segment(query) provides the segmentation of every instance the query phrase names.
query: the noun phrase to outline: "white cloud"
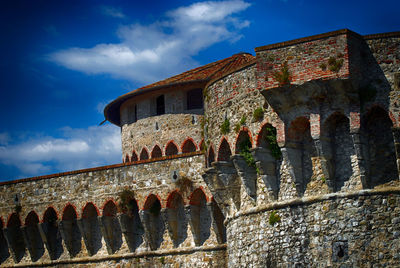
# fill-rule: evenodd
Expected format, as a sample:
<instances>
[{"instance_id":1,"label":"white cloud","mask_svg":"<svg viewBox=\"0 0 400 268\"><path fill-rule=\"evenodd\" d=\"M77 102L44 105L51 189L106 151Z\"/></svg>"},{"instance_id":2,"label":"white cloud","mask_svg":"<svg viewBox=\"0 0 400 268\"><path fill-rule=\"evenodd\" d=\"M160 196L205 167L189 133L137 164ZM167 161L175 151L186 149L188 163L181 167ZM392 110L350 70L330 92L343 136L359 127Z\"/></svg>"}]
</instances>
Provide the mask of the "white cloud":
<instances>
[{"instance_id":1,"label":"white cloud","mask_svg":"<svg viewBox=\"0 0 400 268\"><path fill-rule=\"evenodd\" d=\"M251 5L241 0L234 1L202 2L167 12L165 19L149 25L134 24L121 26L116 33L122 42L113 44L99 44L91 48L70 48L53 53L48 57L53 61L67 68L90 74L109 74L115 77L143 83L150 83L194 67L197 63L191 58L198 52L219 42L226 41L235 42L242 37L239 30L250 25L248 21L233 16L247 8Z\"/></svg>"},{"instance_id":2,"label":"white cloud","mask_svg":"<svg viewBox=\"0 0 400 268\"><path fill-rule=\"evenodd\" d=\"M100 9L101 11L104 15L116 18L123 18L127 17L125 15L120 8L118 8L110 6L100 6Z\"/></svg>"},{"instance_id":3,"label":"white cloud","mask_svg":"<svg viewBox=\"0 0 400 268\"><path fill-rule=\"evenodd\" d=\"M4 165L13 166L19 169L20 173L19 177L26 177L42 175L91 167L113 164L121 162L121 150L120 131L118 127L111 125L106 125L102 126L92 126L85 129L74 129L67 127L61 129L62 134L62 138L46 137L40 136L21 143L5 145L0 146L0 162ZM5 179L13 179L11 178L2 178Z\"/></svg>"}]
</instances>

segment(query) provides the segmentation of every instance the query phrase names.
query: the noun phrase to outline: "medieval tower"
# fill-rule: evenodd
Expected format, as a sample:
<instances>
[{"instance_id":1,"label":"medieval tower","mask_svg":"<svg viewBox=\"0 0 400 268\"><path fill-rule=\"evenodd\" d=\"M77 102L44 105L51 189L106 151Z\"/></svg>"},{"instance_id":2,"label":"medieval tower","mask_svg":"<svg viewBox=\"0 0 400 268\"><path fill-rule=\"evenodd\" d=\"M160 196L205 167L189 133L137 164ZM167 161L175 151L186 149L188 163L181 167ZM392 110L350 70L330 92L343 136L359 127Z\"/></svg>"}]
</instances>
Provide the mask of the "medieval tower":
<instances>
[{"instance_id":1,"label":"medieval tower","mask_svg":"<svg viewBox=\"0 0 400 268\"><path fill-rule=\"evenodd\" d=\"M400 38L400 32L362 36L348 29L255 48L256 56L246 53L240 53L135 90L117 98L106 106L104 113L107 120L121 128L123 163L119 164L0 183L0 262L2 267L311 267L400 267Z\"/></svg>"}]
</instances>

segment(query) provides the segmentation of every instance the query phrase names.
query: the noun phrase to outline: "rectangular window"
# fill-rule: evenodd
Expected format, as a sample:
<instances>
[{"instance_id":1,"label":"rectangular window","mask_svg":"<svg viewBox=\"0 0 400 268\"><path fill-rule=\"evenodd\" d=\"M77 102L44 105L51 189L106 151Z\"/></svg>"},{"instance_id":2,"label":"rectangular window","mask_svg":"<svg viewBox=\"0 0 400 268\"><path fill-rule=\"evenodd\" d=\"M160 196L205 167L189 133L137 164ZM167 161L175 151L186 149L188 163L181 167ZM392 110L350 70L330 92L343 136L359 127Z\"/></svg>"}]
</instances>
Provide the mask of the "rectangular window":
<instances>
[{"instance_id":1,"label":"rectangular window","mask_svg":"<svg viewBox=\"0 0 400 268\"><path fill-rule=\"evenodd\" d=\"M194 89L187 92L187 110L198 109L202 109L203 107L203 102L202 89Z\"/></svg>"},{"instance_id":2,"label":"rectangular window","mask_svg":"<svg viewBox=\"0 0 400 268\"><path fill-rule=\"evenodd\" d=\"M156 115L160 115L165 114L165 100L164 95L160 95L162 96L157 97L156 102Z\"/></svg>"}]
</instances>

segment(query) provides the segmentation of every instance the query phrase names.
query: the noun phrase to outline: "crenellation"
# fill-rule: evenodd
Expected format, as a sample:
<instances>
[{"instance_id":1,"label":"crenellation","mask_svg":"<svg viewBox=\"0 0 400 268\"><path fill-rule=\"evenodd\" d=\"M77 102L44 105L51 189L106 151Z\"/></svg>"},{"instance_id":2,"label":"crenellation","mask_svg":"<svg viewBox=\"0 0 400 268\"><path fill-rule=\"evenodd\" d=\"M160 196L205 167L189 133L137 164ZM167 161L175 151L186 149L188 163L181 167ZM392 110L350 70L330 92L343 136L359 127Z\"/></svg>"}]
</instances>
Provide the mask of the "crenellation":
<instances>
[{"instance_id":1,"label":"crenellation","mask_svg":"<svg viewBox=\"0 0 400 268\"><path fill-rule=\"evenodd\" d=\"M105 108L105 118L121 128L123 164L0 183L0 262L2 266L149 267L351 267L400 266L400 216L400 115L398 87L400 60L400 33L379 34L364 37L346 29L257 48L255 57L247 53L240 53L133 91L117 98Z\"/></svg>"}]
</instances>

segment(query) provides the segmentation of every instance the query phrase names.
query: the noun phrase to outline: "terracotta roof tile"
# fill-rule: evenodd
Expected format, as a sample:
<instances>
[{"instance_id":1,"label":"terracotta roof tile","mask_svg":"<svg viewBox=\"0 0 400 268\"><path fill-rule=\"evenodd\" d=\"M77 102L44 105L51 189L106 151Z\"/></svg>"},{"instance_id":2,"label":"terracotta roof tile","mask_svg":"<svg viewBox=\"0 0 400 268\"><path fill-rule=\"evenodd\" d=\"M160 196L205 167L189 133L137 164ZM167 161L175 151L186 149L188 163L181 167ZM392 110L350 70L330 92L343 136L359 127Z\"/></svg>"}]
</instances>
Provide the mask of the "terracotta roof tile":
<instances>
[{"instance_id":1,"label":"terracotta roof tile","mask_svg":"<svg viewBox=\"0 0 400 268\"><path fill-rule=\"evenodd\" d=\"M204 87L208 81L218 79L218 78L239 68L255 62L255 57L247 53L239 53L230 57L193 69L166 79L134 90L119 97L105 107L104 114L107 120L117 125L120 125L120 120L119 109L123 102L138 95L151 91L158 90L179 85L187 88Z\"/></svg>"}]
</instances>

